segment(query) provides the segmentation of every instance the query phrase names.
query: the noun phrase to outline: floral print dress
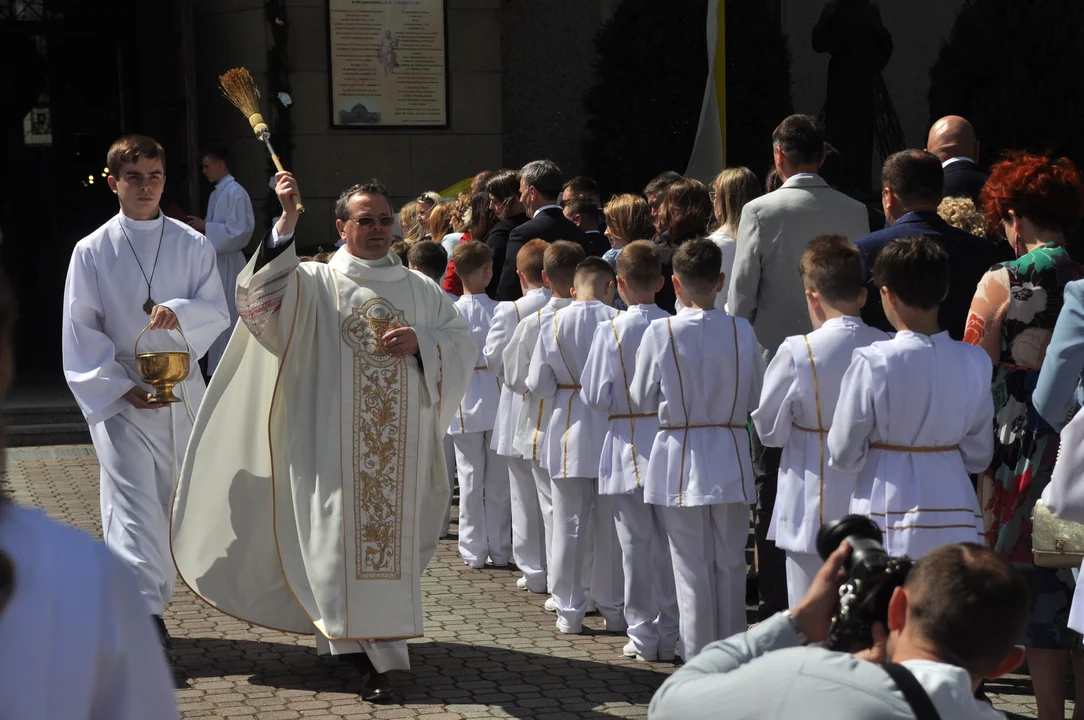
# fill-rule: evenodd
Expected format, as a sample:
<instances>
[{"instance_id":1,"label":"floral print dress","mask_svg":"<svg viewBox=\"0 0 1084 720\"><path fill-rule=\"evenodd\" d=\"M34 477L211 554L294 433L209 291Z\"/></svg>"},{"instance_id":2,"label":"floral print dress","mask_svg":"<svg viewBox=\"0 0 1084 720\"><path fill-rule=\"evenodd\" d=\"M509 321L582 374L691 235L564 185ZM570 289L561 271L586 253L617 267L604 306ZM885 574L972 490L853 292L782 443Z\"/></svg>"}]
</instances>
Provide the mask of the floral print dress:
<instances>
[{"instance_id":1,"label":"floral print dress","mask_svg":"<svg viewBox=\"0 0 1084 720\"><path fill-rule=\"evenodd\" d=\"M1014 563L1032 565L1030 513L1051 477L1058 450L1058 433L1039 416L1030 400L1062 305L1064 285L1079 278L1082 270L1061 246L1051 243L1036 248L1019 259L996 266L981 279L967 320L964 341L984 347L991 356L995 368L992 386L995 410L995 452L990 468L979 476L978 489L988 545ZM1050 648L1079 647L1079 636L1066 629L1073 588L1071 571L1062 572L1035 568L1032 591L1035 602L1023 643L1029 647Z\"/></svg>"}]
</instances>

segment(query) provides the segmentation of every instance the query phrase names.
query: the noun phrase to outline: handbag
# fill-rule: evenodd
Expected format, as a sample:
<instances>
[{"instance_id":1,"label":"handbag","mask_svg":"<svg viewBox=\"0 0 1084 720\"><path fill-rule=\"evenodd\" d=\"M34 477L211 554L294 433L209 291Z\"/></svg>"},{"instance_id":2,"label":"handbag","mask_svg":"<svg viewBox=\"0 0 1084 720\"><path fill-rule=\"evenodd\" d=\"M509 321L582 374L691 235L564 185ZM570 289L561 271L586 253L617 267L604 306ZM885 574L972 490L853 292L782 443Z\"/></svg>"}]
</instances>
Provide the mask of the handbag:
<instances>
[{"instance_id":1,"label":"handbag","mask_svg":"<svg viewBox=\"0 0 1084 720\"><path fill-rule=\"evenodd\" d=\"M1040 567L1053 568L1080 567L1084 560L1084 412L1077 412L1061 433L1059 450L1050 481L1034 507L1032 515L1032 546L1035 564Z\"/></svg>"}]
</instances>

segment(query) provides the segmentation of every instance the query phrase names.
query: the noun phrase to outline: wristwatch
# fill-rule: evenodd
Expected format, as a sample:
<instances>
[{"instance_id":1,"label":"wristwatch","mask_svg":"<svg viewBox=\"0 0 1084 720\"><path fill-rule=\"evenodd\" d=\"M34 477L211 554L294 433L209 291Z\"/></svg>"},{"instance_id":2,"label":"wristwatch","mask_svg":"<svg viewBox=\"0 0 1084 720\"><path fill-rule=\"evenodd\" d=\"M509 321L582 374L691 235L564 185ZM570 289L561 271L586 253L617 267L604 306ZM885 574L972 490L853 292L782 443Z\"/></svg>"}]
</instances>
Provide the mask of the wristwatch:
<instances>
[{"instance_id":1,"label":"wristwatch","mask_svg":"<svg viewBox=\"0 0 1084 720\"><path fill-rule=\"evenodd\" d=\"M797 637L800 645L804 646L808 644L808 638L802 630L797 620L791 611L789 609L783 611L780 613L787 621Z\"/></svg>"}]
</instances>

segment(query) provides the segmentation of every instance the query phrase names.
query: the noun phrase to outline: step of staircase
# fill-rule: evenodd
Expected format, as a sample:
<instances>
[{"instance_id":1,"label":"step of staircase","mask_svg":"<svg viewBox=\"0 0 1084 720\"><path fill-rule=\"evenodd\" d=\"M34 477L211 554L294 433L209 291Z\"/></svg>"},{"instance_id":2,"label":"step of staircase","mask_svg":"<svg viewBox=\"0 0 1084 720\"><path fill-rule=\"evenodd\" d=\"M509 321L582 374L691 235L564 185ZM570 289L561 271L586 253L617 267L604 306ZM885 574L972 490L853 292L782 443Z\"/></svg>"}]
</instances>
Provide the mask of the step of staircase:
<instances>
[{"instance_id":1,"label":"step of staircase","mask_svg":"<svg viewBox=\"0 0 1084 720\"><path fill-rule=\"evenodd\" d=\"M84 444L90 443L89 429L81 412L74 403L55 403L41 404L19 403L4 404L0 412L4 422L6 439L8 447L18 447Z\"/></svg>"}]
</instances>

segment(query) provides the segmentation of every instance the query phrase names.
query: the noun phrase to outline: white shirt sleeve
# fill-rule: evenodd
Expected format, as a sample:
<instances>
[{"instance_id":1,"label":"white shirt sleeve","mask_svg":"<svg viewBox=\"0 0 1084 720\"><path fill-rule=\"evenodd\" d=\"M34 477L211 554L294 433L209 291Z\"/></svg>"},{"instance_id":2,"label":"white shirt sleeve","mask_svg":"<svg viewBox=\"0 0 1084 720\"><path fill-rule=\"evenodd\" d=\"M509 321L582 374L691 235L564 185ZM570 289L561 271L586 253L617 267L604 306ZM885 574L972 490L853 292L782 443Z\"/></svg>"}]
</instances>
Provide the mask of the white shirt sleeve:
<instances>
[{"instance_id":1,"label":"white shirt sleeve","mask_svg":"<svg viewBox=\"0 0 1084 720\"><path fill-rule=\"evenodd\" d=\"M645 333L640 346L637 351L634 376L630 384L630 395L634 404L643 412L657 412L659 405L662 372L657 360L663 348L654 331L654 323Z\"/></svg>"},{"instance_id":2,"label":"white shirt sleeve","mask_svg":"<svg viewBox=\"0 0 1084 720\"><path fill-rule=\"evenodd\" d=\"M793 422L793 407L795 402L800 400L797 367L788 343L784 342L767 368L759 400L759 406L751 415L758 436L763 445L770 447L783 447L787 442Z\"/></svg>"},{"instance_id":3,"label":"white shirt sleeve","mask_svg":"<svg viewBox=\"0 0 1084 720\"><path fill-rule=\"evenodd\" d=\"M556 397L558 386L557 378L549 361L549 351L550 339L554 337L554 331L550 323L542 327L535 345L535 349L531 357L526 382L527 388L537 396L545 398Z\"/></svg>"},{"instance_id":4,"label":"white shirt sleeve","mask_svg":"<svg viewBox=\"0 0 1084 720\"><path fill-rule=\"evenodd\" d=\"M226 204L225 213L221 214L219 219L213 221L208 216L205 226L205 235L218 254L241 251L248 245L254 229L255 223L251 202L247 194L239 185L233 188L234 182L229 189L223 191L224 197L220 197L215 207L217 211L221 205Z\"/></svg>"},{"instance_id":5,"label":"white shirt sleeve","mask_svg":"<svg viewBox=\"0 0 1084 720\"><path fill-rule=\"evenodd\" d=\"M598 412L608 414L618 409L613 390L615 377L614 366L615 354L619 351L612 341L614 336L611 321L601 322L594 334L581 379L582 388L580 392L581 400L590 408Z\"/></svg>"},{"instance_id":6,"label":"white shirt sleeve","mask_svg":"<svg viewBox=\"0 0 1084 720\"><path fill-rule=\"evenodd\" d=\"M277 224L272 227L272 231L266 242L268 248L273 249L289 242L294 236L293 232L282 235L278 235Z\"/></svg>"},{"instance_id":7,"label":"white shirt sleeve","mask_svg":"<svg viewBox=\"0 0 1084 720\"><path fill-rule=\"evenodd\" d=\"M870 362L864 353L865 348L858 348L853 354L851 363L842 380L838 401L826 442L830 455L830 466L847 473L856 474L864 467L869 448L869 439L874 429L876 421L874 405L877 388Z\"/></svg>"}]
</instances>

